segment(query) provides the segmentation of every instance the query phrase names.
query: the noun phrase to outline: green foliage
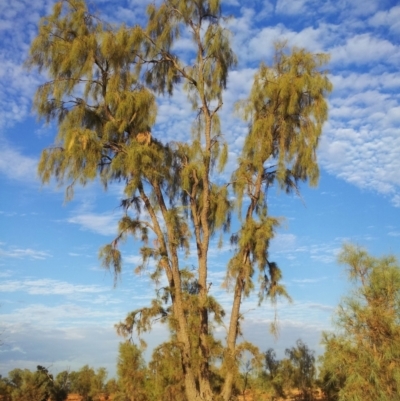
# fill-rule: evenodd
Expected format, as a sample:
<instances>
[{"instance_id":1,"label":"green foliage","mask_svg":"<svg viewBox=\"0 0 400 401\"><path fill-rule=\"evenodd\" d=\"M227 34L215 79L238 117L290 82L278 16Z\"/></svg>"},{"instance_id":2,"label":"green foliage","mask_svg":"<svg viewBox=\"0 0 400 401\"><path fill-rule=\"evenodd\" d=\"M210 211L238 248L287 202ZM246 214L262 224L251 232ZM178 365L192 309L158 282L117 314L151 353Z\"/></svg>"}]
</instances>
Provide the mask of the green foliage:
<instances>
[{"instance_id":1,"label":"green foliage","mask_svg":"<svg viewBox=\"0 0 400 401\"><path fill-rule=\"evenodd\" d=\"M67 184L66 198L72 198L74 186L98 179L105 187L114 182L123 182L125 197L120 203L125 213L119 223L117 237L99 251L104 266L113 270L116 278L120 273L123 259L118 245L130 235L142 243L140 253L142 261L135 271L150 270L150 276L157 285L166 278L166 285L159 289L150 305L132 312L117 327L118 333L128 338L149 330L155 320L168 324L171 332L171 345L179 348L182 379L187 397L197 401L214 399L217 391L225 401L230 400L234 379L238 375L241 355L245 352L258 353L248 344L237 346L241 318L240 306L244 297L250 296L255 289L254 272L259 271L259 299L275 302L279 296L289 298L281 281L281 269L269 258L268 249L280 220L268 214L267 190L273 183L289 192L298 191L297 182L309 180L314 185L319 177L315 152L322 127L327 118L326 97L332 87L321 67L328 61L328 56L312 54L303 49L293 49L290 53L281 45L277 45L275 61L270 67L262 63L257 73L249 99L237 106L250 128L231 183L212 182L213 170L223 171L228 157L228 148L223 138L218 114L223 104L223 92L227 85L229 73L237 61L230 45L230 33L223 27L220 0L165 0L159 5L149 4L147 25L143 27L110 26L91 13L84 0L59 0L54 6L52 14L41 19L38 35L32 43L27 65L46 72L50 80L36 91L34 106L39 117L58 124L58 134L53 148L43 150L38 169L42 181L47 184L53 178L61 185ZM236 250L227 267L227 284L234 287L226 345L214 340L213 327L222 324L225 311L209 293L208 256L211 238L229 231L232 212L241 217L244 197L249 199L240 228L230 239ZM178 135L185 140L167 142L165 137L155 138L151 132L157 116L156 95L172 94L179 83L183 86L195 114L192 131ZM189 36L194 49L189 65L174 51L174 42L184 34ZM222 369L226 372L224 384L217 388L212 383L213 371L212 364L218 357L222 362ZM191 240L196 244L197 264L192 272L182 263L182 255L189 255ZM104 381L87 367L87 375L95 378L93 384L99 391ZM82 379L85 385L79 384L86 397L92 397L90 380ZM232 190L237 200L236 206L231 201ZM71 384L80 381L72 375Z\"/></svg>"},{"instance_id":2,"label":"green foliage","mask_svg":"<svg viewBox=\"0 0 400 401\"><path fill-rule=\"evenodd\" d=\"M181 351L178 346L170 342L167 342L160 345L153 351L152 358L149 364L149 368L151 389L151 399L157 400L174 401L186 401L184 382L184 377L181 364L179 363L181 356Z\"/></svg>"},{"instance_id":3,"label":"green foliage","mask_svg":"<svg viewBox=\"0 0 400 401\"><path fill-rule=\"evenodd\" d=\"M400 391L400 372L399 368L400 354L400 267L397 260L392 256L377 258L371 256L364 250L351 245L345 245L339 257L339 261L345 264L348 277L354 288L351 295L344 298L338 308L335 319L338 330L333 334L325 333L323 339L326 350L322 360L322 377L324 381L326 391L330 396L332 400L369 401L376 400L389 401L396 400Z\"/></svg>"},{"instance_id":4,"label":"green foliage","mask_svg":"<svg viewBox=\"0 0 400 401\"><path fill-rule=\"evenodd\" d=\"M287 357L277 361L275 351L271 348L266 351L263 355L264 359L262 369L257 371L257 377L253 379L253 390L260 394L269 394L272 400L276 400L287 399L295 394L295 399L302 401L310 401L315 399L313 393L316 388L317 383L315 379L316 370L315 363L314 351L310 350L307 345L298 339L295 346L284 350Z\"/></svg>"},{"instance_id":5,"label":"green foliage","mask_svg":"<svg viewBox=\"0 0 400 401\"><path fill-rule=\"evenodd\" d=\"M98 401L100 396L105 392L105 381L107 376L107 372L104 368L100 368L96 371L92 368L85 364L79 371L73 371L68 374L68 379L64 378L59 378L68 381L69 392L74 393L78 393L83 397L83 401Z\"/></svg>"},{"instance_id":6,"label":"green foliage","mask_svg":"<svg viewBox=\"0 0 400 401\"><path fill-rule=\"evenodd\" d=\"M118 389L114 396L114 400L119 401L144 401L148 399L146 391L147 370L142 355L141 350L134 344L130 342L125 342L119 344L119 355L117 365L117 373L118 379L117 381Z\"/></svg>"},{"instance_id":7,"label":"green foliage","mask_svg":"<svg viewBox=\"0 0 400 401\"><path fill-rule=\"evenodd\" d=\"M290 379L290 372L284 371L285 364L280 361L276 359L276 352L271 348L265 352L265 378L267 382L271 385L273 391L273 396L277 398L278 397L285 398L285 394L284 390L285 384L285 379ZM286 380L286 386L288 381Z\"/></svg>"},{"instance_id":8,"label":"green foliage","mask_svg":"<svg viewBox=\"0 0 400 401\"><path fill-rule=\"evenodd\" d=\"M296 346L285 350L285 352L288 357L291 364L290 375L293 386L297 388L301 391L303 401L309 401L313 400L313 389L315 385L315 379L316 373L314 352L309 349L307 345L300 340L297 339Z\"/></svg>"},{"instance_id":9,"label":"green foliage","mask_svg":"<svg viewBox=\"0 0 400 401\"><path fill-rule=\"evenodd\" d=\"M116 387L112 382L105 383L107 372L105 368L100 368L96 371L87 365L83 366L79 371L63 371L58 374L55 379L51 373L45 368L39 365L36 371L32 372L27 369L15 369L9 372L7 378L0 378L0 395L4 401L26 401L30 400L37 401L65 401L70 393L78 394L86 401L98 401L116 393Z\"/></svg>"},{"instance_id":10,"label":"green foliage","mask_svg":"<svg viewBox=\"0 0 400 401\"><path fill-rule=\"evenodd\" d=\"M64 401L67 397L67 390L54 380L52 374L45 368L39 365L36 371L32 372L27 369L15 369L8 373L8 379L0 379L0 395L4 396L6 401Z\"/></svg>"},{"instance_id":11,"label":"green foliage","mask_svg":"<svg viewBox=\"0 0 400 401\"><path fill-rule=\"evenodd\" d=\"M1 374L0 376L0 398L4 401L12 401L12 393L13 387L10 382L9 379L1 377Z\"/></svg>"}]
</instances>

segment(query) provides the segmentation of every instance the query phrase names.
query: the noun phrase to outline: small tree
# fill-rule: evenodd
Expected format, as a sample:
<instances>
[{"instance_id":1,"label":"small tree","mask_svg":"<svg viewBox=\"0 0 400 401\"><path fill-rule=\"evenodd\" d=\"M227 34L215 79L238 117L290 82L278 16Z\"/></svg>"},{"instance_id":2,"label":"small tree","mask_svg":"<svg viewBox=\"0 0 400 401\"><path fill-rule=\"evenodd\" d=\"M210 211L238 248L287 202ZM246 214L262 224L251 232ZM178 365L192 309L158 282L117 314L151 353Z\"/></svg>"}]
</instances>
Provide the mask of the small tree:
<instances>
[{"instance_id":1,"label":"small tree","mask_svg":"<svg viewBox=\"0 0 400 401\"><path fill-rule=\"evenodd\" d=\"M53 375L45 367L38 365L36 371L32 372L27 369L22 370L20 369L15 369L8 373L9 378L7 381L8 385L12 388L11 395L12 401L64 401L67 397L67 391L56 383L53 378Z\"/></svg>"},{"instance_id":2,"label":"small tree","mask_svg":"<svg viewBox=\"0 0 400 401\"><path fill-rule=\"evenodd\" d=\"M397 401L400 393L400 266L396 259L392 256L377 258L371 256L364 250L351 245L346 245L339 256L339 261L345 265L349 280L354 286L352 293L343 299L336 313L335 321L338 331L334 334L324 333L323 340L326 350L322 360L323 364L322 369L326 391L332 399L356 401Z\"/></svg>"},{"instance_id":3,"label":"small tree","mask_svg":"<svg viewBox=\"0 0 400 401\"><path fill-rule=\"evenodd\" d=\"M13 388L8 378L3 378L0 374L0 399L3 401L10 401L12 400L11 396Z\"/></svg>"},{"instance_id":4,"label":"small tree","mask_svg":"<svg viewBox=\"0 0 400 401\"><path fill-rule=\"evenodd\" d=\"M128 341L119 344L119 353L117 365L117 374L118 378L117 382L118 386L118 390L114 397L115 401L144 401L149 399L146 394L146 388L145 388L147 376L147 371L141 350L134 344Z\"/></svg>"},{"instance_id":5,"label":"small tree","mask_svg":"<svg viewBox=\"0 0 400 401\"><path fill-rule=\"evenodd\" d=\"M108 374L106 369L102 367L101 367L99 368L98 368L95 374L91 379L91 386L89 395L92 400L95 401L100 401L105 395L105 388L107 376Z\"/></svg>"},{"instance_id":6,"label":"small tree","mask_svg":"<svg viewBox=\"0 0 400 401\"><path fill-rule=\"evenodd\" d=\"M89 365L85 365L78 371L73 371L69 374L70 386L70 393L76 393L82 396L83 401L92 401L92 383L96 375L96 374L93 368L89 367Z\"/></svg>"},{"instance_id":7,"label":"small tree","mask_svg":"<svg viewBox=\"0 0 400 401\"><path fill-rule=\"evenodd\" d=\"M304 401L311 401L313 398L313 389L315 382L315 378L316 372L314 351L310 350L306 344L304 344L300 339L296 341L296 346L285 350L285 352L291 363L292 368L291 377L293 385L300 390Z\"/></svg>"},{"instance_id":8,"label":"small tree","mask_svg":"<svg viewBox=\"0 0 400 401\"><path fill-rule=\"evenodd\" d=\"M267 380L272 387L273 391L273 395L274 399L281 398L285 398L284 385L283 381L284 377L284 372L282 371L284 366L281 361L277 360L275 351L271 347L264 353L265 359L264 361L265 365L265 375ZM289 377L289 375L286 376Z\"/></svg>"},{"instance_id":9,"label":"small tree","mask_svg":"<svg viewBox=\"0 0 400 401\"><path fill-rule=\"evenodd\" d=\"M166 342L155 348L151 360L149 364L150 382L152 389L152 398L156 400L160 399L167 401L185 401L186 399L183 376L182 367L179 361L180 357L180 353L179 349L174 342Z\"/></svg>"},{"instance_id":10,"label":"small tree","mask_svg":"<svg viewBox=\"0 0 400 401\"><path fill-rule=\"evenodd\" d=\"M163 291L158 291L152 303L129 314L119 327L119 333L127 337L150 329L155 319L168 324L179 352L186 396L189 401L211 401L217 396L211 385L215 343L212 326L222 323L223 309L210 294L209 267L209 251L212 238L228 230L232 212L236 212L241 222L240 228L231 238L236 252L227 267L227 283L233 290L227 334L221 358L225 373L219 396L226 401L230 400L235 378L239 373L239 356L242 351L237 344L243 299L253 294L255 271L260 275L260 301L287 295L280 282L281 271L268 255L269 242L273 237L279 220L268 214L267 190L274 183L289 192L296 190L299 182L308 180L315 185L318 178L316 150L327 114L326 96L332 87L321 67L328 61L327 55L310 53L300 48L289 52L279 45L272 66L262 64L256 75L250 97L238 106L250 128L230 183L215 179L214 171L222 172L227 162L228 148L221 131L219 115L230 71L237 62L230 44L230 35L224 24L220 0L169 0L149 4L146 26L111 26L92 14L84 0L63 0L55 3L53 13L41 20L38 34L32 44L28 64L46 71L49 81L38 89L34 103L38 115L58 124L57 145L43 151L38 172L45 183L54 178L61 184L67 183L67 197L71 198L73 186L98 178L107 186L116 181L125 183L125 194L121 204L125 213L119 223L118 236L99 252L104 264L118 275L121 271L122 259L118 245L130 234L142 242L140 271L154 261L151 277L156 283L163 274L167 283ZM177 87L185 91L194 113L192 132L181 132L182 141L169 141L152 133L157 114L156 96L172 94ZM184 33L192 43L191 59L187 60L174 50L176 41ZM190 240L195 242L195 269L192 273L185 266L183 255L190 251ZM230 200L230 187L238 200L235 206Z\"/></svg>"}]
</instances>

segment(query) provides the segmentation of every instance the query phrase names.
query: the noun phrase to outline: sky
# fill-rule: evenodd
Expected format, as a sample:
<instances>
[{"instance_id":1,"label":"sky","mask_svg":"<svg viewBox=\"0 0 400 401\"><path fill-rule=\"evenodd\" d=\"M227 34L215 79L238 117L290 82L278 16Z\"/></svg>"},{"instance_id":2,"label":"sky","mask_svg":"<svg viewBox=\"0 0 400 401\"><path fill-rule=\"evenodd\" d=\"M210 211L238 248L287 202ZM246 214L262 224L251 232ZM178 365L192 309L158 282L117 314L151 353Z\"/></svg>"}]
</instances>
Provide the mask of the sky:
<instances>
[{"instance_id":1,"label":"sky","mask_svg":"<svg viewBox=\"0 0 400 401\"><path fill-rule=\"evenodd\" d=\"M244 303L245 320L243 338L255 342L263 351L274 347L279 357L300 338L320 355L323 351L320 344L322 330L332 330L332 317L341 298L349 289L342 267L335 261L343 243L350 242L365 247L375 256L392 253L400 259L400 73L400 8L396 1L380 0L251 0L247 1L229 0L222 3L224 11L234 17L226 23L232 32L232 44L240 62L230 74L221 113L223 134L229 145L229 161L225 179L233 169L247 130L245 125L233 112L234 103L248 95L254 75L261 61L270 62L275 40L287 40L288 46L303 47L315 53L326 52L330 54L329 73L334 89L329 98L329 119L324 128L318 152L321 173L317 188L301 185L301 197L288 195L276 189L270 192L270 213L283 219L271 244L270 258L278 263L283 273L283 281L294 302L278 302L280 334L276 340L268 331L275 312L268 302L258 308L255 296ZM133 271L138 262L137 244L131 239L123 246L124 270L115 287L112 274L102 269L97 257L99 248L113 239L120 212L121 187L112 185L106 193L96 182L76 189L73 201L64 203L64 189L54 185L42 186L35 172L40 152L53 143L56 127L37 120L32 110L32 101L36 88L46 78L35 71L27 71L23 65L36 32L39 19L51 11L53 0L0 0L0 341L0 374L4 375L15 367L34 369L40 363L54 372L78 369L84 365L107 368L110 376L114 376L119 340L114 327L129 311L148 304L155 292L146 272L138 277ZM172 98L159 98L157 123L152 132L157 138L186 140L194 116L183 92L178 90ZM110 23L144 24L146 0L93 0L89 3ZM210 279L213 293L227 310L232 294L221 288L227 261L232 253L228 243L218 250L215 238L210 253ZM168 332L157 324L146 338L149 345L146 356L151 355L151 348L167 339ZM176 51L183 54L190 44L184 36L176 45ZM218 337L224 338L224 328L219 328Z\"/></svg>"}]
</instances>

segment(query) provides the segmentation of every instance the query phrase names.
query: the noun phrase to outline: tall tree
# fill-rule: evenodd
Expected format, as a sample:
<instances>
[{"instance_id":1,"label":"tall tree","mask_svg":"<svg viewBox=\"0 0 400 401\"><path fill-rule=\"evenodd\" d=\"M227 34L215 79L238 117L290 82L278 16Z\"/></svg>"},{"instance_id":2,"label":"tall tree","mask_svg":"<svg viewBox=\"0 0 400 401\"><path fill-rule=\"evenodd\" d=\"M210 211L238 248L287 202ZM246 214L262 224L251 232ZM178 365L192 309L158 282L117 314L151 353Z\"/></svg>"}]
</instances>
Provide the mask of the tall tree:
<instances>
[{"instance_id":1,"label":"tall tree","mask_svg":"<svg viewBox=\"0 0 400 401\"><path fill-rule=\"evenodd\" d=\"M339 257L339 261L345 264L349 280L354 284L353 293L343 299L337 311L335 320L338 330L333 334L326 333L323 339L326 349L323 359L322 370L325 386L331 400L361 400L370 401L374 400L391 401L398 399L400 391L400 267L397 260L392 256L377 258L371 256L364 250L351 245L346 245Z\"/></svg>"},{"instance_id":2,"label":"tall tree","mask_svg":"<svg viewBox=\"0 0 400 401\"><path fill-rule=\"evenodd\" d=\"M105 185L122 180L125 184L125 198L120 202L126 213L119 223L119 236L99 252L104 265L113 269L116 275L120 274L122 257L117 245L130 234L144 243L140 251L143 261L138 270L148 265L149 260L154 260L155 267L151 277L156 281L164 274L168 284L156 296L151 305L132 312L118 326L119 333L127 337L150 329L155 317L168 324L179 352L186 395L190 401L211 400L217 397L211 385L211 362L219 351L226 377L219 396L226 401L230 399L234 379L238 373L238 359L244 348L237 346L241 303L254 289L253 279L255 268L259 269L261 279L260 300L287 294L279 283L281 273L277 265L268 259L268 246L278 222L267 213L267 189L275 182L289 192L296 189L299 181L317 182L318 168L315 153L323 123L327 117L326 95L332 89L325 72L320 69L327 60L327 55L314 55L297 48L290 53L278 46L273 66L261 65L248 100L239 107L249 124L249 131L232 180L232 188L238 200L237 205L231 203L228 183L213 180L213 170L223 171L229 151L221 133L219 115L230 69L235 66L236 58L230 46L229 32L224 28L220 0L164 0L160 6L148 5L148 21L145 27L110 26L91 14L84 0L64 0L56 3L52 14L41 20L38 35L32 43L28 64L46 71L50 80L38 89L34 103L39 116L58 122L57 145L43 151L39 166L40 176L45 183L54 177L60 184L67 183L67 197L71 197L74 186L99 178ZM227 283L234 286L226 343L221 351L213 336L213 326L222 322L224 311L210 293L208 254L211 238L229 228L231 213L241 213L245 197L250 199L239 231L231 236L236 251L227 268ZM172 94L177 85L182 85L196 114L191 135L187 133L183 142L155 138L151 131L156 119L156 95ZM190 37L194 55L188 63L174 51L174 43L184 33ZM197 269L191 272L182 266L181 249L188 253L191 238L196 243Z\"/></svg>"}]
</instances>

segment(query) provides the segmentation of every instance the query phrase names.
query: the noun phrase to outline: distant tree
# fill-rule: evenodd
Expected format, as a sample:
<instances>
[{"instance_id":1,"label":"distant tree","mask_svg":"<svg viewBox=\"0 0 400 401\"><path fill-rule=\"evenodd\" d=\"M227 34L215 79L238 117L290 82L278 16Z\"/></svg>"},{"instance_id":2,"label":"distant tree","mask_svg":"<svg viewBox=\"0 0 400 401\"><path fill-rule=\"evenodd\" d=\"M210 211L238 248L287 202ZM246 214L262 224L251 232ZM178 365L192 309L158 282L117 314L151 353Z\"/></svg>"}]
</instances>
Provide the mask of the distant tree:
<instances>
[{"instance_id":1,"label":"distant tree","mask_svg":"<svg viewBox=\"0 0 400 401\"><path fill-rule=\"evenodd\" d=\"M0 374L0 399L3 401L10 401L13 399L11 398L13 387L10 382L8 378L3 378Z\"/></svg>"},{"instance_id":2,"label":"distant tree","mask_svg":"<svg viewBox=\"0 0 400 401\"><path fill-rule=\"evenodd\" d=\"M19 388L22 386L23 382L23 378L24 370L17 368L12 370L8 373L8 379L6 379L9 384L15 389Z\"/></svg>"},{"instance_id":3,"label":"distant tree","mask_svg":"<svg viewBox=\"0 0 400 401\"><path fill-rule=\"evenodd\" d=\"M64 401L67 397L67 391L66 391L55 383L53 376L45 367L38 365L36 371L32 373L29 369L22 370L17 368L8 373L8 384L12 387L11 396L12 401Z\"/></svg>"},{"instance_id":4,"label":"distant tree","mask_svg":"<svg viewBox=\"0 0 400 401\"><path fill-rule=\"evenodd\" d=\"M314 351L310 350L306 344L299 339L296 343L296 346L285 350L285 353L288 357L291 364L291 370L290 374L293 386L298 388L301 392L303 401L309 401L313 400L313 390L315 385L316 373L315 360Z\"/></svg>"},{"instance_id":5,"label":"distant tree","mask_svg":"<svg viewBox=\"0 0 400 401\"><path fill-rule=\"evenodd\" d=\"M55 377L55 382L58 387L65 390L68 394L70 388L71 382L70 384L70 379L69 374L71 373L67 370L66 370L57 374L56 379Z\"/></svg>"},{"instance_id":6,"label":"distant tree","mask_svg":"<svg viewBox=\"0 0 400 401\"><path fill-rule=\"evenodd\" d=\"M93 394L92 389L92 385L94 381L96 374L93 368L92 368L85 364L79 371L74 371L70 372L69 377L70 384L69 389L71 393L76 393L82 396L84 401L92 401L92 396Z\"/></svg>"},{"instance_id":7,"label":"distant tree","mask_svg":"<svg viewBox=\"0 0 400 401\"><path fill-rule=\"evenodd\" d=\"M140 349L134 344L128 341L119 344L119 353L117 365L117 378L118 390L113 399L116 401L145 401L149 398L146 393L146 389L147 369Z\"/></svg>"},{"instance_id":8,"label":"distant tree","mask_svg":"<svg viewBox=\"0 0 400 401\"><path fill-rule=\"evenodd\" d=\"M106 382L105 389L105 394L106 400L115 399L115 395L118 393L119 389L119 387L116 379L115 378L111 378Z\"/></svg>"},{"instance_id":9,"label":"distant tree","mask_svg":"<svg viewBox=\"0 0 400 401\"><path fill-rule=\"evenodd\" d=\"M230 44L230 34L224 26L220 0L168 0L149 4L146 27L111 26L92 14L83 0L63 0L55 3L53 13L41 20L37 37L32 42L28 64L45 71L49 80L37 90L34 104L38 115L59 125L55 147L43 151L38 171L44 184L54 178L60 184L67 183L67 198L71 197L74 186L99 178L106 186L116 182L124 182L125 196L121 203L125 213L119 223L119 235L99 252L104 265L114 270L116 276L120 273L122 260L118 245L130 234L142 242L140 272L154 262L150 277L157 283L163 274L167 284L163 291L158 291L151 304L129 314L120 327L120 333L130 338L135 330L138 334L150 329L155 319L169 325L179 350L186 396L191 401L210 401L219 396L225 401L229 401L239 369L238 344L243 299L253 294L255 270L260 274L260 301L288 295L280 282L281 270L268 256L268 247L279 221L268 214L267 191L274 184L289 192L298 190L298 183L308 181L314 185L319 177L316 150L327 114L326 96L332 88L323 67L329 58L324 54L312 54L302 49L287 50L278 45L272 66L262 64L257 72L249 98L237 107L250 127L231 181L227 183L215 178L215 171L222 172L227 162L228 148L222 135L219 115L230 71L237 62ZM241 221L240 228L231 238L236 251L227 267L227 286L233 288L227 335L221 361L225 374L218 396L212 388L213 352L214 344L213 325L221 324L222 308L210 295L209 264L208 255L212 239L228 230L233 211ZM173 94L176 87L185 91L192 106L194 122L192 132L178 132L170 142L151 131L157 116L157 95ZM188 272L182 256L190 251L190 240L195 242L197 260L190 287L186 285ZM193 47L187 61L175 51L176 40L186 33ZM232 191L238 202L234 205L231 200Z\"/></svg>"},{"instance_id":10,"label":"distant tree","mask_svg":"<svg viewBox=\"0 0 400 401\"><path fill-rule=\"evenodd\" d=\"M393 401L399 399L400 389L400 266L397 260L392 256L376 258L368 254L366 250L350 245L345 245L339 257L339 262L345 264L348 277L354 287L350 295L342 300L336 313L335 320L337 330L335 334L324 333L323 342L326 348L322 360L322 371L325 390L332 400L349 401Z\"/></svg>"},{"instance_id":11,"label":"distant tree","mask_svg":"<svg viewBox=\"0 0 400 401\"><path fill-rule=\"evenodd\" d=\"M95 401L99 401L105 396L106 384L107 375L108 375L106 368L101 367L99 368L98 368L95 374L91 379L91 386L89 395L92 400Z\"/></svg>"},{"instance_id":12,"label":"distant tree","mask_svg":"<svg viewBox=\"0 0 400 401\"><path fill-rule=\"evenodd\" d=\"M275 351L270 347L264 354L265 358L264 362L265 364L265 368L266 378L272 387L274 393L273 396L275 398L285 398L284 386L285 372L283 372L283 366L282 362L276 359L276 355ZM289 377L289 375L286 376Z\"/></svg>"},{"instance_id":13,"label":"distant tree","mask_svg":"<svg viewBox=\"0 0 400 401\"><path fill-rule=\"evenodd\" d=\"M47 386L47 380L45 380L42 374L38 374L27 369L22 370L16 369L9 373L11 373L10 377L13 383L15 383L15 387L12 393L12 401L46 401L49 395L49 392Z\"/></svg>"}]
</instances>

